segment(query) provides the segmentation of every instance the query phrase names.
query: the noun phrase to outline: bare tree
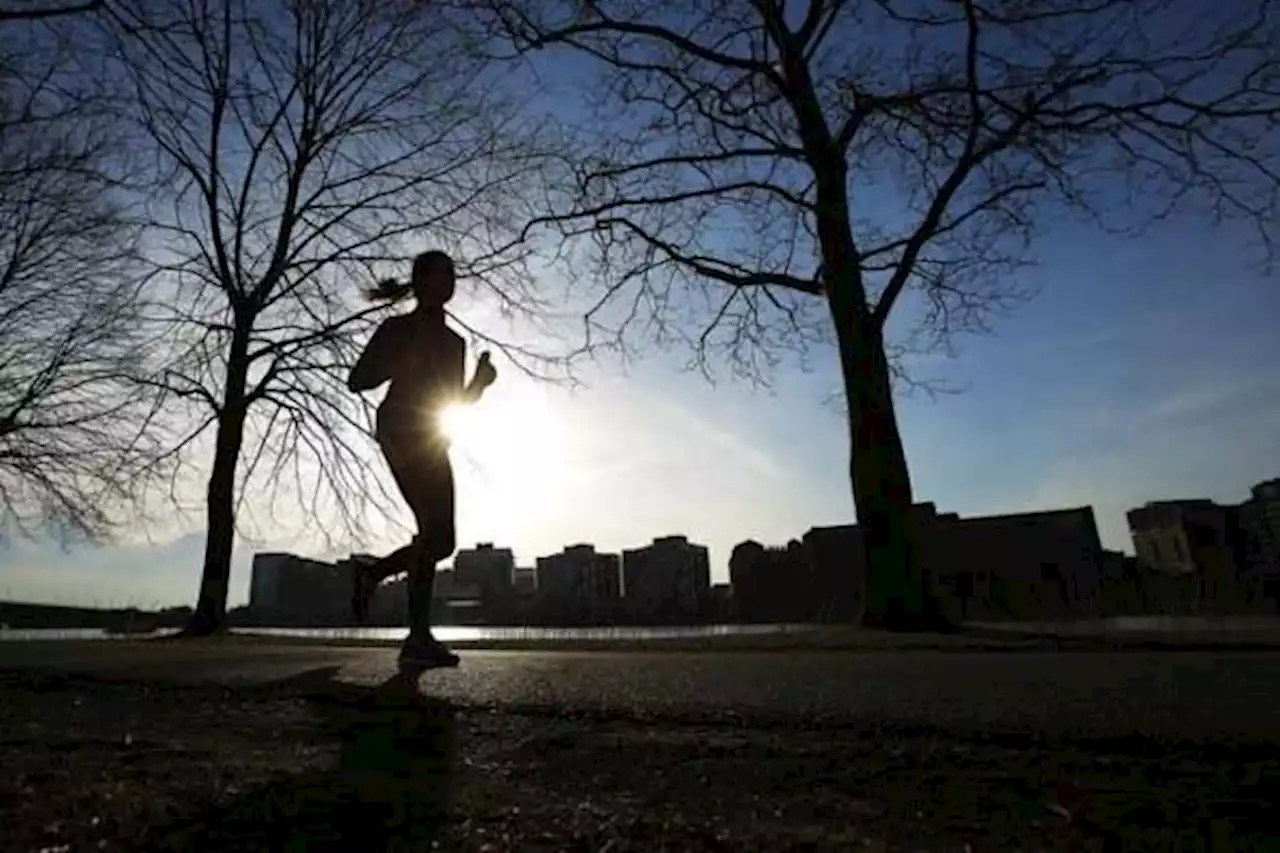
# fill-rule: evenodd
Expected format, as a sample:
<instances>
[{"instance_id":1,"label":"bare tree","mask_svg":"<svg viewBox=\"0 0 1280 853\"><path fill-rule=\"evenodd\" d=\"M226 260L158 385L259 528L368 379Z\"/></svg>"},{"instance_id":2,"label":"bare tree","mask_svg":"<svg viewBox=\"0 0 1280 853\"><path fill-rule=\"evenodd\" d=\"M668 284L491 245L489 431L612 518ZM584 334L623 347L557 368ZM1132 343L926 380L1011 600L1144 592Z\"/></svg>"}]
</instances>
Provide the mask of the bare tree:
<instances>
[{"instance_id":1,"label":"bare tree","mask_svg":"<svg viewBox=\"0 0 1280 853\"><path fill-rule=\"evenodd\" d=\"M681 326L682 313L699 307L706 323L686 334L699 358L718 348L750 371L759 366L758 348L808 346L817 338L812 310L825 308L840 356L852 448L850 475L858 519L867 535L868 617L920 616L930 609L913 528L911 482L892 399L889 345L944 345L956 331L981 329L990 312L1024 295L1017 274L1053 214L1081 212L1104 228L1133 232L1155 219L1185 212L1250 220L1268 247L1277 197L1277 5L1266 0L1217 5L1149 0L716 0L695 4L673 0L477 0L495 27L523 52L560 46L592 59L602 78L591 83L601 99L553 211L542 221L557 224L577 255L590 252L607 289L588 317L588 331L618 343L640 325ZM886 338L887 323L909 305L905 337Z\"/></svg>"},{"instance_id":2,"label":"bare tree","mask_svg":"<svg viewBox=\"0 0 1280 853\"><path fill-rule=\"evenodd\" d=\"M343 384L358 336L368 331L374 312L356 297L380 274L404 274L403 259L424 248L445 248L459 259L462 285L512 311L537 308L513 245L506 201L532 167L530 130L516 125L485 60L473 52L445 6L400 0L139 0L112 6L111 44L129 82L140 140L165 171L169 192L157 194L148 214L153 254L166 308L149 318L168 332L145 380L188 406L191 429L181 445L190 458L210 431L212 456L204 497L207 539L199 598L189 633L207 633L223 627L236 520L256 507L274 517L278 507L293 512L325 537L330 528L359 533L368 506L387 507L380 460L368 442L368 410ZM505 348L518 365L535 372L555 366L530 349Z\"/></svg>"},{"instance_id":3,"label":"bare tree","mask_svg":"<svg viewBox=\"0 0 1280 853\"><path fill-rule=\"evenodd\" d=\"M119 138L111 121L77 90L63 58L47 40L23 38L23 50L14 50L8 39L0 48L0 302L0 533L14 532L35 536L66 532L97 539L114 532L137 505L149 473L158 471L156 433L148 429L155 402L121 379L141 341L137 229L116 197Z\"/></svg>"}]
</instances>

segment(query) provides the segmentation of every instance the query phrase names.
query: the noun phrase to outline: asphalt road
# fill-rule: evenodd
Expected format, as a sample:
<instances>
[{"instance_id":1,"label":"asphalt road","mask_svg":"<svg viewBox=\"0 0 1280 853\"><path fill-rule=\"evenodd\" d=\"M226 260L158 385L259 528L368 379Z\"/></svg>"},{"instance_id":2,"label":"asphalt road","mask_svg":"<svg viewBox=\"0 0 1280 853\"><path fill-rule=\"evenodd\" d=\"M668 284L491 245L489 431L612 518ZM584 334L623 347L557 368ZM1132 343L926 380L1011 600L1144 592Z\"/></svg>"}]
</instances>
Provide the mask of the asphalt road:
<instances>
[{"instance_id":1,"label":"asphalt road","mask_svg":"<svg viewBox=\"0 0 1280 853\"><path fill-rule=\"evenodd\" d=\"M1005 732L1108 736L1138 733L1169 736L1280 740L1280 652L1001 652L959 653L942 651L745 653L551 652L463 651L459 669L425 674L420 682L422 692L467 705L643 717L690 717L730 723L768 721L809 727L827 724L917 726ZM395 648L353 648L234 642L63 642L0 642L0 670L31 669L130 680L212 683L305 693L336 680L374 686L395 671Z\"/></svg>"}]
</instances>

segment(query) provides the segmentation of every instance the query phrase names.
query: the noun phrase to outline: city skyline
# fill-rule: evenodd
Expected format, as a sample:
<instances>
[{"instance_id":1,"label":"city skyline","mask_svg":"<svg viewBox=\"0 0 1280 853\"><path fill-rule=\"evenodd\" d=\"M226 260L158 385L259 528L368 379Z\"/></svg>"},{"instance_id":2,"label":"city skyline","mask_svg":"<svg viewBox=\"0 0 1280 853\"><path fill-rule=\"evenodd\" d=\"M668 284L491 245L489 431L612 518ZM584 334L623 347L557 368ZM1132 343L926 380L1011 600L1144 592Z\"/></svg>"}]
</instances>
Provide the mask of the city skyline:
<instances>
[{"instance_id":1,"label":"city skyline","mask_svg":"<svg viewBox=\"0 0 1280 853\"><path fill-rule=\"evenodd\" d=\"M1256 615L1273 611L1280 598L1280 477L1252 484L1244 501L1221 503L1205 499L1154 499L1126 513L1136 557L1102 547L1092 506L1066 507L1042 512L966 517L922 501L913 507L922 531L922 560L935 580L945 609L959 619L1049 619L1170 614ZM432 600L442 624L583 625L620 624L699 624L729 621L794 623L844 621L861 608L866 566L858 525L813 527L784 544L745 540L734 547L729 562L729 583L711 584L708 549L682 535L660 536L638 547L607 554L583 542L565 545L558 553L537 557L535 567L518 567L512 550L488 541L460 549L439 576ZM259 551L253 555L249 604L234 616L242 626L307 627L352 625L346 600L352 567L378 560L374 555L356 554L330 563L288 553ZM402 623L408 590L402 577L385 586L370 617L378 628ZM50 618L37 603L4 602L20 622ZM190 608L178 606L153 617L163 620ZM61 618L93 619L92 612L68 613Z\"/></svg>"},{"instance_id":2,"label":"city skyline","mask_svg":"<svg viewBox=\"0 0 1280 853\"><path fill-rule=\"evenodd\" d=\"M1274 614L1280 590L1280 477L1251 484L1245 501L1220 504L1206 499L1156 499L1126 513L1136 557L1102 547L1092 507L1064 507L1042 512L964 517L923 501L913 507L921 535L921 561L932 578L944 611L961 620L1044 620L1148 614ZM452 569L441 573L434 600L445 623L530 625L687 624L710 622L844 622L863 610L867 569L860 526L813 527L783 544L745 540L734 547L729 562L729 583L712 586L707 548L680 535L657 537L648 544L616 553L599 552L590 542L567 545L558 553L537 558L529 583L517 589L518 568L511 549L484 542L458 551ZM250 604L239 617L249 624L299 627L350 623L351 616L343 601L351 563L377 559L363 554L335 563L318 563L280 552L254 555ZM377 624L399 624L407 592L403 580L388 585L376 614Z\"/></svg>"},{"instance_id":3,"label":"city skyline","mask_svg":"<svg viewBox=\"0 0 1280 853\"><path fill-rule=\"evenodd\" d=\"M707 560L708 549L681 532L652 536L648 542L630 547L598 548L592 541L580 540L566 543L555 552L540 555L527 562L515 556L512 549L490 541L463 544L450 560L441 564L441 572L457 573L460 556L472 560L480 556L479 567L492 555L510 563L511 576L503 585L517 583L520 575L536 576L542 573L545 564L576 552L586 552L613 561L620 586L625 587L625 568L629 555L638 555L672 541L702 552L711 586L728 587L732 581L732 559L728 559L719 573L710 567L716 564ZM1268 495L1261 500L1274 501L1280 478L1273 478L1248 485L1244 499L1237 495L1224 500L1201 497L1153 497L1125 512L1126 526L1129 536L1123 548L1101 539L1094 507L1085 505L965 517L964 522L1002 522L1038 517L1084 513L1095 541L1108 553L1143 562L1143 548L1134 521L1135 516L1156 507L1185 505L1206 506L1212 511L1232 513L1246 506L1258 506L1259 495ZM769 550L786 550L815 533L832 533L853 528L846 524L809 526L804 532L770 543L763 543L751 536L735 544L731 551L734 556L742 546L764 547ZM102 607L138 606L155 608L173 606L162 601L74 600L42 599L41 603ZM281 557L311 562L315 556L281 551L256 550L249 555L249 581L255 577L253 566L259 557ZM372 559L374 555L351 553L335 560L339 567L351 559ZM920 501L916 507L931 516L939 511L931 501ZM233 606L241 606L252 600L254 593L247 591L242 601L232 591ZM944 509L938 518L958 519L960 514ZM15 600L8 587L0 590L0 600ZM1169 568L1151 564L1148 569L1167 572ZM1036 551L1035 559L1050 556ZM332 562L320 560L320 564L334 567ZM618 588L613 595L627 594ZM1264 513L1274 514L1273 508Z\"/></svg>"}]
</instances>

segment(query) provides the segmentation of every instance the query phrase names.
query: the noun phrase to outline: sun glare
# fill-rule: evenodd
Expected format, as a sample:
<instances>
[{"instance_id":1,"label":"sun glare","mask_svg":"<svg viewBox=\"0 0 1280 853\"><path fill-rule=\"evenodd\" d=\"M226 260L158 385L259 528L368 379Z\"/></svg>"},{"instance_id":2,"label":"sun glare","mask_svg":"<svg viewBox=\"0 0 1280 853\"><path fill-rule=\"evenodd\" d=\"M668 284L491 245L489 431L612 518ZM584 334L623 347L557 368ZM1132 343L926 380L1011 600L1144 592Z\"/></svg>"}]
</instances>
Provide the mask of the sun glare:
<instances>
[{"instance_id":1,"label":"sun glare","mask_svg":"<svg viewBox=\"0 0 1280 853\"><path fill-rule=\"evenodd\" d=\"M451 445L463 440L474 431L473 428L477 419L474 406L461 404L447 406L437 414L438 422L441 430L449 440Z\"/></svg>"},{"instance_id":2,"label":"sun glare","mask_svg":"<svg viewBox=\"0 0 1280 853\"><path fill-rule=\"evenodd\" d=\"M455 468L462 477L473 480L486 493L486 500L527 506L531 488L544 494L564 480L563 423L549 405L541 388L496 387L475 404L449 406L438 414L440 428L449 439Z\"/></svg>"}]
</instances>

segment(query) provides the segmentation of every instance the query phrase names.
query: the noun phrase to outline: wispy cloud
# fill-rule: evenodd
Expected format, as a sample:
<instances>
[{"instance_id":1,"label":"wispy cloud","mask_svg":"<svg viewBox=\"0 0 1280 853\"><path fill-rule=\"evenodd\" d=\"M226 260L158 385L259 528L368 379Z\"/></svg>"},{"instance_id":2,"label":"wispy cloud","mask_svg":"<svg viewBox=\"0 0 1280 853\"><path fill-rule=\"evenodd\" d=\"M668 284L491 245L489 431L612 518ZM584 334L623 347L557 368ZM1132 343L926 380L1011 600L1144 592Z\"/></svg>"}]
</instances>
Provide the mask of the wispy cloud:
<instances>
[{"instance_id":1,"label":"wispy cloud","mask_svg":"<svg viewBox=\"0 0 1280 853\"><path fill-rule=\"evenodd\" d=\"M702 458L702 463L712 466L744 466L762 476L770 478L782 478L787 470L775 457L742 432L716 423L701 414L690 405L668 400L665 404L681 428L679 441L688 448L699 448L698 453L713 449L719 458ZM707 443L712 444L711 448L699 447Z\"/></svg>"},{"instance_id":2,"label":"wispy cloud","mask_svg":"<svg viewBox=\"0 0 1280 853\"><path fill-rule=\"evenodd\" d=\"M1273 412L1280 410L1280 370L1272 369L1243 375L1226 369L1201 371L1201 375L1178 381L1123 406L1115 405L1097 409L1092 417L1095 426L1105 429L1117 429L1131 433L1176 426L1200 419L1230 417L1235 409L1244 407L1265 418L1268 408Z\"/></svg>"},{"instance_id":3,"label":"wispy cloud","mask_svg":"<svg viewBox=\"0 0 1280 853\"><path fill-rule=\"evenodd\" d=\"M1123 513L1150 500L1205 497L1229 503L1244 499L1251 484L1280 473L1280 374L1274 373L1216 383L1190 383L1135 407L1128 414L1115 410L1097 425L1102 427L1092 440L1078 442L1074 449L1047 460L1029 499L1042 506L1094 504L1104 540L1114 547L1130 545ZM1271 469L1267 469L1262 460L1271 460Z\"/></svg>"}]
</instances>

